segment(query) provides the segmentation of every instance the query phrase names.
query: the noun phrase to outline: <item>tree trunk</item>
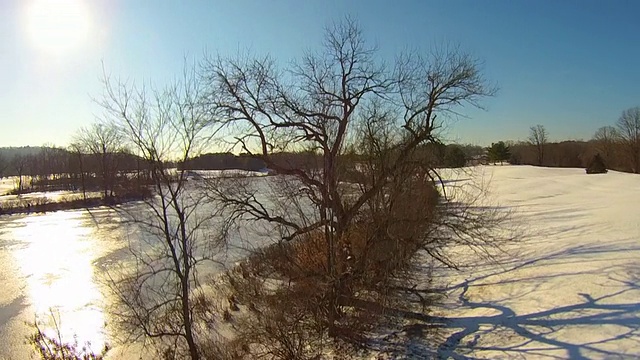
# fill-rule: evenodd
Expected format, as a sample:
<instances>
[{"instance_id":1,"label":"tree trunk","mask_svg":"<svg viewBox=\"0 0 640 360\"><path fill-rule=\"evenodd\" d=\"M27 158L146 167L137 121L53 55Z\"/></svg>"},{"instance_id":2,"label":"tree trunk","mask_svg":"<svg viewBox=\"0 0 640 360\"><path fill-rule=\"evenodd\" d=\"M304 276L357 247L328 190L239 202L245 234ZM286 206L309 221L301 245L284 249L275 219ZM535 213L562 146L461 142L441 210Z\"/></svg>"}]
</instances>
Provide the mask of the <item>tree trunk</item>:
<instances>
[{"instance_id":1,"label":"tree trunk","mask_svg":"<svg viewBox=\"0 0 640 360\"><path fill-rule=\"evenodd\" d=\"M191 265L189 260L193 250L189 248L188 238L186 226L187 226L185 217L183 212L181 211L175 194L172 194L172 201L175 205L175 207L178 217L182 247L181 259L184 271L183 276L181 279L182 295L182 313L185 330L185 336L189 350L190 355L192 360L199 360L200 356L198 347L193 336L193 326L190 307L190 287L189 278L191 271Z\"/></svg>"},{"instance_id":2,"label":"tree trunk","mask_svg":"<svg viewBox=\"0 0 640 360\"><path fill-rule=\"evenodd\" d=\"M86 190L85 175L83 167L82 154L79 154L78 159L79 159L79 163L81 179L81 183L83 196L83 199L86 203Z\"/></svg>"},{"instance_id":3,"label":"tree trunk","mask_svg":"<svg viewBox=\"0 0 640 360\"><path fill-rule=\"evenodd\" d=\"M106 158L107 154L106 153L106 149L103 144L102 155L102 159L101 163L102 167L102 177L104 196L105 201L108 197L108 190L107 171Z\"/></svg>"},{"instance_id":4,"label":"tree trunk","mask_svg":"<svg viewBox=\"0 0 640 360\"><path fill-rule=\"evenodd\" d=\"M192 360L199 360L200 356L193 334L192 330L193 326L190 311L189 293L188 278L188 273L185 273L185 276L182 280L182 313L185 329L185 336L189 350L190 355Z\"/></svg>"}]
</instances>

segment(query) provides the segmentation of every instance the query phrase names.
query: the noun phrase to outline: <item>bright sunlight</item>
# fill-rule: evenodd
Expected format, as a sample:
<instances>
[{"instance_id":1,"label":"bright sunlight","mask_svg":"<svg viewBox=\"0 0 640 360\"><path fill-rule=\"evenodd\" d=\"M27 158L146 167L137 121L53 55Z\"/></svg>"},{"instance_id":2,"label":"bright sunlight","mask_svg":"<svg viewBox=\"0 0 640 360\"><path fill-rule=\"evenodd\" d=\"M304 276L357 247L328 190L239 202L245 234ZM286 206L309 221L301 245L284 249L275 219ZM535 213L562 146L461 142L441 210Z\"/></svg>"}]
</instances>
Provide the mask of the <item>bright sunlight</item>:
<instances>
[{"instance_id":1,"label":"bright sunlight","mask_svg":"<svg viewBox=\"0 0 640 360\"><path fill-rule=\"evenodd\" d=\"M94 278L93 268L90 259L95 258L96 244L91 235L91 230L82 224L82 213L74 212L56 212L43 215L26 217L21 220L26 225L15 230L15 237L26 246L15 252L16 259L27 282L33 309L40 326L50 336L55 336L55 328L52 322L55 316L58 326L64 341L69 342L76 338L81 345L89 341L99 350L105 343L103 332L105 317L99 305L101 296Z\"/></svg>"},{"instance_id":2,"label":"bright sunlight","mask_svg":"<svg viewBox=\"0 0 640 360\"><path fill-rule=\"evenodd\" d=\"M28 4L26 11L26 21L27 31L34 47L48 55L59 55L79 47L87 40L91 24L90 14L86 4L83 0L34 0Z\"/></svg>"}]
</instances>

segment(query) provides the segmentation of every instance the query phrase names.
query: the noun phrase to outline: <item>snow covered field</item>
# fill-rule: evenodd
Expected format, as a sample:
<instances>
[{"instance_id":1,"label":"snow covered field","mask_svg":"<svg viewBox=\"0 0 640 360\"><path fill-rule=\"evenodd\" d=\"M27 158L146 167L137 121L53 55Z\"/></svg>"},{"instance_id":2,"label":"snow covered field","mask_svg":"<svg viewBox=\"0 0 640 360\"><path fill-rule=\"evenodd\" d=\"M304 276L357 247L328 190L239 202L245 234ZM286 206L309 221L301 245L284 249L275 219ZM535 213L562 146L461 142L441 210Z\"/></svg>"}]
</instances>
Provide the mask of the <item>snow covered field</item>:
<instances>
[{"instance_id":1,"label":"snow covered field","mask_svg":"<svg viewBox=\"0 0 640 360\"><path fill-rule=\"evenodd\" d=\"M599 175L586 175L583 169L540 168L525 166L486 166L474 171L474 177L483 175L489 182L490 195L496 204L512 208L514 212L511 221L516 226L522 226L523 233L518 244L508 249L510 254L496 263L482 261L480 265L464 267L461 272L441 269L436 272L436 283L445 289L447 296L435 313L436 321L416 321L401 334L404 345L402 357L469 358L496 359L623 359L640 358L640 176L615 172ZM460 180L470 178L469 174L459 174ZM470 263L480 261L469 256Z\"/></svg>"}]
</instances>

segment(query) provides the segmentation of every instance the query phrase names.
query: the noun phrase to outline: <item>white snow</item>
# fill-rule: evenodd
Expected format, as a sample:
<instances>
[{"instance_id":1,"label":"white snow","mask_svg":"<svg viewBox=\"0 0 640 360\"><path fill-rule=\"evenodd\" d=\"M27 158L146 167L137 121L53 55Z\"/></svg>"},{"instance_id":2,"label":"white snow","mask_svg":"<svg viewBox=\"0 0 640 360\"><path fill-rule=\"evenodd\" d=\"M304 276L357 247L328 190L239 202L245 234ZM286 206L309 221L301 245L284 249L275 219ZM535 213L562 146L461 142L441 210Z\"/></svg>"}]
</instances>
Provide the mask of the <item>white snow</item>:
<instances>
[{"instance_id":1,"label":"white snow","mask_svg":"<svg viewBox=\"0 0 640 360\"><path fill-rule=\"evenodd\" d=\"M447 295L432 321L417 322L413 329L438 327L437 331L427 330L422 335L412 336L405 331L408 342L402 356L411 358L417 356L462 359L466 358L507 359L569 358L573 359L640 358L640 175L612 172L599 175L586 175L583 169L542 168L526 166L483 166L471 176L467 173L458 175L462 181L450 183L458 185L472 177L489 179L489 195L493 203L513 209L510 224L524 229L519 244L509 247L509 253L493 263L475 258L467 253L469 266L458 271L440 269L437 273L436 283L445 289Z\"/></svg>"}]
</instances>

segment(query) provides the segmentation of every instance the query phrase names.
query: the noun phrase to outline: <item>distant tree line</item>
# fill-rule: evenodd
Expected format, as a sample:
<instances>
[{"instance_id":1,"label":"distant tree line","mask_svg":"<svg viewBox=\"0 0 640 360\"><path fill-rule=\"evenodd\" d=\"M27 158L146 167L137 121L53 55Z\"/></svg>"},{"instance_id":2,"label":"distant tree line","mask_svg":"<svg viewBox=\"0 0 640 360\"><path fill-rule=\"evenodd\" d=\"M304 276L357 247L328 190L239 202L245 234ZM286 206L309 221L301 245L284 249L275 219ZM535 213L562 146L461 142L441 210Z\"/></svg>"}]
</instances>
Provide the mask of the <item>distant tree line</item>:
<instances>
[{"instance_id":1,"label":"distant tree line","mask_svg":"<svg viewBox=\"0 0 640 360\"><path fill-rule=\"evenodd\" d=\"M602 150L603 144L594 139L588 141L574 140L547 143L544 147L545 156L542 163L539 162L537 148L529 143L525 142L512 142L510 146L511 150L511 156L508 162L515 165L531 165L551 167L575 167L577 168L586 167L596 154L600 154L608 169L626 172L634 172L628 161L621 156L621 146L618 144L611 144L605 145L611 149L607 153Z\"/></svg>"},{"instance_id":2,"label":"distant tree line","mask_svg":"<svg viewBox=\"0 0 640 360\"><path fill-rule=\"evenodd\" d=\"M41 191L75 190L84 192L101 191L104 199L128 193L132 188L148 185L151 180L149 174L151 164L143 158L133 154L127 149L121 148L117 140L109 141L109 135L105 134L114 130L96 124L88 129L82 129L68 148L52 146L13 148L0 148L0 177L17 176L14 194ZM267 167L263 161L253 156L245 154L236 155L231 153L206 153L181 162L166 161L164 165L167 169L172 167L182 170L229 170L264 171ZM322 158L317 154L308 151L275 153L272 160L283 168L297 168L318 169L322 163Z\"/></svg>"},{"instance_id":3,"label":"distant tree line","mask_svg":"<svg viewBox=\"0 0 640 360\"><path fill-rule=\"evenodd\" d=\"M178 165L178 169L193 170L221 170L234 169L252 171L258 171L262 170L266 167L263 161L246 155L242 155L238 156L231 153L207 153L190 159Z\"/></svg>"},{"instance_id":4,"label":"distant tree line","mask_svg":"<svg viewBox=\"0 0 640 360\"><path fill-rule=\"evenodd\" d=\"M51 146L39 147L37 151L15 152L12 157L3 157L0 176L17 176L14 193L20 193L38 191L81 190L85 193L89 191L101 191L105 198L125 195L134 183L143 184L148 166L142 159L123 150L101 154L86 152L74 147L67 149Z\"/></svg>"},{"instance_id":5,"label":"distant tree line","mask_svg":"<svg viewBox=\"0 0 640 360\"><path fill-rule=\"evenodd\" d=\"M247 154L236 155L232 153L227 152L225 153L206 153L189 159L184 162L177 164L178 169L193 170L228 170L232 169L252 171L262 171L268 168L267 164L260 158ZM287 169L298 168L318 169L322 164L322 159L320 155L311 151L302 151L298 152L280 152L273 154L272 160L278 167Z\"/></svg>"},{"instance_id":6,"label":"distant tree line","mask_svg":"<svg viewBox=\"0 0 640 360\"><path fill-rule=\"evenodd\" d=\"M528 141L518 142L507 142L511 151L509 162L516 165L523 164L554 167L587 167L597 154L608 169L625 172L640 173L640 107L635 107L623 111L614 126L604 126L598 129L590 140L586 141L576 140L571 140L556 142L549 142L547 130L541 125L531 126Z\"/></svg>"},{"instance_id":7,"label":"distant tree line","mask_svg":"<svg viewBox=\"0 0 640 360\"><path fill-rule=\"evenodd\" d=\"M0 177L17 176L15 193L32 191L65 190L101 191L104 198L112 197L118 192L123 193L125 188L131 188L133 181L139 187L149 182L149 166L144 159L121 147L118 133L112 128L97 123L78 131L72 143L66 148L53 146L10 148L0 148ZM499 141L486 148L473 145L430 143L418 149L429 162L441 168L453 168L482 163L508 162L515 165L532 165L554 167L586 167L598 154L607 168L618 171L640 173L640 106L624 110L614 126L604 126L598 129L590 141L574 140L549 142L547 129L542 125L531 126L527 141ZM228 153L206 153L179 163L167 165L187 170L220 170L235 169L251 171L261 171L267 168L265 161L247 154L236 155ZM322 156L311 151L273 153L271 161L281 168L298 168L317 169L322 167ZM355 150L342 155L344 164L354 168L364 160L355 155Z\"/></svg>"},{"instance_id":8,"label":"distant tree line","mask_svg":"<svg viewBox=\"0 0 640 360\"><path fill-rule=\"evenodd\" d=\"M420 148L419 151L423 153L422 157L426 159L431 163L440 168L457 168L476 163L481 163L486 162L486 150L480 146L467 144L460 144L452 143L450 144L438 143L428 144Z\"/></svg>"},{"instance_id":9,"label":"distant tree line","mask_svg":"<svg viewBox=\"0 0 640 360\"><path fill-rule=\"evenodd\" d=\"M178 165L178 169L193 170L221 170L234 169L252 171L262 171L268 168L264 161L256 157L246 154L237 155L228 153L207 153L190 159ZM481 156L485 153L483 147L472 145L450 144L437 143L424 146L417 150L424 158L442 168L453 168L466 166L470 160ZM272 154L271 159L278 167L287 169L304 168L309 170L322 168L322 155L309 151L302 151L300 152L281 152ZM341 156L341 162L352 169L367 160L353 149L351 152L347 152Z\"/></svg>"}]
</instances>

